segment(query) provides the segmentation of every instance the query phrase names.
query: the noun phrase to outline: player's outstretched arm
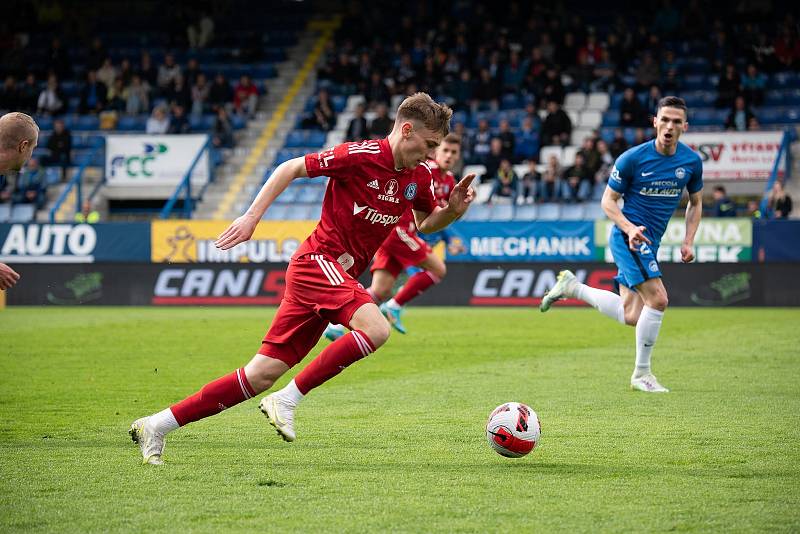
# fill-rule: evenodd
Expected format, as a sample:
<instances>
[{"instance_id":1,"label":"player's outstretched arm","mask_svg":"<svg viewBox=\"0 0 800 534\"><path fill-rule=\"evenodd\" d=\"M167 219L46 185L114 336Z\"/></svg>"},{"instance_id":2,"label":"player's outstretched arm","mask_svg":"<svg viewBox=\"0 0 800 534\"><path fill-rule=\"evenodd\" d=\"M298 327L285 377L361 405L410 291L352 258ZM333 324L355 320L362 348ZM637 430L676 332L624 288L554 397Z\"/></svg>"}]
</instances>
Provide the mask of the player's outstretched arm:
<instances>
[{"instance_id":1,"label":"player's outstretched arm","mask_svg":"<svg viewBox=\"0 0 800 534\"><path fill-rule=\"evenodd\" d=\"M601 202L601 206L607 217L613 221L618 228L628 236L629 249L633 250L639 245L643 243L651 244L651 241L644 235L645 227L635 225L626 218L619 207L618 202L622 195L610 187L606 187Z\"/></svg>"},{"instance_id":2,"label":"player's outstretched arm","mask_svg":"<svg viewBox=\"0 0 800 534\"><path fill-rule=\"evenodd\" d=\"M227 250L242 242L247 241L252 235L258 223L274 200L282 193L295 178L308 176L304 157L298 157L280 164L265 183L245 214L236 219L218 238L215 242L215 246L223 250Z\"/></svg>"},{"instance_id":3,"label":"player's outstretched arm","mask_svg":"<svg viewBox=\"0 0 800 534\"><path fill-rule=\"evenodd\" d=\"M0 290L6 290L12 287L20 279L20 275L7 265L3 263L0 263Z\"/></svg>"},{"instance_id":4,"label":"player's outstretched arm","mask_svg":"<svg viewBox=\"0 0 800 534\"><path fill-rule=\"evenodd\" d=\"M702 190L689 194L689 201L687 205L685 219L686 217L686 231L684 240L681 246L681 258L683 263L688 263L694 260L693 247L694 239L699 226L702 214Z\"/></svg>"},{"instance_id":5,"label":"player's outstretched arm","mask_svg":"<svg viewBox=\"0 0 800 534\"><path fill-rule=\"evenodd\" d=\"M423 233L431 233L439 231L443 229L462 216L467 210L470 203L475 199L475 190L470 186L475 177L475 173L466 176L454 186L448 201L448 205L444 208L436 207L433 212L423 217L419 216L421 212L414 209L415 221L419 230Z\"/></svg>"}]
</instances>

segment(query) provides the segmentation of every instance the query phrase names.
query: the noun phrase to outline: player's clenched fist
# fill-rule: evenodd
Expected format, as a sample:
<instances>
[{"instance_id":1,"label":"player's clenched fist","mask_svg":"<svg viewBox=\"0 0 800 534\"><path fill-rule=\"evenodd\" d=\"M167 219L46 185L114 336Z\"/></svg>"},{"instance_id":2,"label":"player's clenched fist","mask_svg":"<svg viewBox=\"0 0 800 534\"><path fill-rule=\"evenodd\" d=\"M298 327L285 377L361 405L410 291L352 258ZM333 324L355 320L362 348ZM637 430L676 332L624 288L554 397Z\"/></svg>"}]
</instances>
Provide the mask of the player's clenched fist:
<instances>
[{"instance_id":1,"label":"player's clenched fist","mask_svg":"<svg viewBox=\"0 0 800 534\"><path fill-rule=\"evenodd\" d=\"M245 214L236 219L219 237L215 242L215 246L223 250L227 250L249 239L253 234L258 222L255 217Z\"/></svg>"},{"instance_id":2,"label":"player's clenched fist","mask_svg":"<svg viewBox=\"0 0 800 534\"><path fill-rule=\"evenodd\" d=\"M5 290L10 288L20 279L20 275L11 268L4 263L0 263L0 290Z\"/></svg>"}]
</instances>

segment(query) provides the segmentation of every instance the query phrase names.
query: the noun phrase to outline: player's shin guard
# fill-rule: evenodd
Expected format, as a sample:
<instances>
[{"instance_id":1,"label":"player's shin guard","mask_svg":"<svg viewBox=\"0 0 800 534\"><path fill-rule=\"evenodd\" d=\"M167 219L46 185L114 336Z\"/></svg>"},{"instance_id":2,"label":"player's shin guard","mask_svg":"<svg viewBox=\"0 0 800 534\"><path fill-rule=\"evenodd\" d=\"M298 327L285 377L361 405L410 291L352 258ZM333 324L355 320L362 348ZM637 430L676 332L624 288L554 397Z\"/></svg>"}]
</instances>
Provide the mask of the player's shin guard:
<instances>
[{"instance_id":1,"label":"player's shin guard","mask_svg":"<svg viewBox=\"0 0 800 534\"><path fill-rule=\"evenodd\" d=\"M441 281L438 277L428 271L422 271L411 276L402 288L394 297L394 301L400 306L404 306L405 304L421 294L431 286Z\"/></svg>"},{"instance_id":2,"label":"player's shin guard","mask_svg":"<svg viewBox=\"0 0 800 534\"><path fill-rule=\"evenodd\" d=\"M328 346L294 378L298 391L305 395L311 390L337 375L345 368L376 350L370 339L362 331L354 330L343 336Z\"/></svg>"},{"instance_id":3,"label":"player's shin guard","mask_svg":"<svg viewBox=\"0 0 800 534\"><path fill-rule=\"evenodd\" d=\"M250 385L246 378L244 368L240 368L231 373L205 385L201 390L172 406L170 408L176 419L181 426L213 415L253 397L256 393Z\"/></svg>"},{"instance_id":4,"label":"player's shin guard","mask_svg":"<svg viewBox=\"0 0 800 534\"><path fill-rule=\"evenodd\" d=\"M659 332L662 323L664 312L655 309L644 305L640 316L636 325L636 365L634 373L634 378L647 374L651 372L651 354Z\"/></svg>"}]
</instances>

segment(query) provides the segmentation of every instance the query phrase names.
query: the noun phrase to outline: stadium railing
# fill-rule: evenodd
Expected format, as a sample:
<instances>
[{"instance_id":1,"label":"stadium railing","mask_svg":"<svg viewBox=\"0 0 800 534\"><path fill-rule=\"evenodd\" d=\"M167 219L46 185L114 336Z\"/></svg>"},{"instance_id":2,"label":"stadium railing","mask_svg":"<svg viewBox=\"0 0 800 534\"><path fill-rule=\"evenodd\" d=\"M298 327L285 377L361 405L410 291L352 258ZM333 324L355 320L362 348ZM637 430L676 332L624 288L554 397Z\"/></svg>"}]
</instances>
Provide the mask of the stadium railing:
<instances>
[{"instance_id":1,"label":"stadium railing","mask_svg":"<svg viewBox=\"0 0 800 534\"><path fill-rule=\"evenodd\" d=\"M98 152L104 151L104 146L94 148L92 153L82 161L77 171L64 188L49 212L49 219L50 223L55 223L57 214L61 206L66 200L73 189L77 190L76 191L75 199L76 203L75 213L81 212L83 201L83 175L87 167L91 166ZM87 198L92 199L99 189L105 182L105 177L95 185Z\"/></svg>"},{"instance_id":2,"label":"stadium railing","mask_svg":"<svg viewBox=\"0 0 800 534\"><path fill-rule=\"evenodd\" d=\"M782 159L784 166L784 180L788 180L791 176L791 171L792 167L790 146L794 135L792 130L785 130L781 145L776 156L772 171L766 185L759 207L762 214L767 214L768 203L770 193L779 174Z\"/></svg>"},{"instance_id":3,"label":"stadium railing","mask_svg":"<svg viewBox=\"0 0 800 534\"><path fill-rule=\"evenodd\" d=\"M174 208L182 193L185 192L185 196L182 207L182 216L187 219L191 218L194 207L194 199L192 196L192 190L191 177L197 164L199 163L204 154L208 154L209 158L208 167L209 177L195 198L202 198L203 194L210 183L214 182L214 173L211 154L211 139L210 135L198 152L175 191L165 204L159 216L162 220L169 218Z\"/></svg>"}]
</instances>

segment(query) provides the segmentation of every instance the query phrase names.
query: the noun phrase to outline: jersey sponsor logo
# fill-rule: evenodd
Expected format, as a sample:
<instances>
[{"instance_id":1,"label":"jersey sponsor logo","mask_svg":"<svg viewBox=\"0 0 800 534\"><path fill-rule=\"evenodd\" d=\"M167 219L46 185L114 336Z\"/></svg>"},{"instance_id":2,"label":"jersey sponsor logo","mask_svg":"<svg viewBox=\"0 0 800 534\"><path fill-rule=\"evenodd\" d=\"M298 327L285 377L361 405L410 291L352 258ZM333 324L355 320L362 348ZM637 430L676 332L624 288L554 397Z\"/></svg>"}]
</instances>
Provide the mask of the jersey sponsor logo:
<instances>
[{"instance_id":1,"label":"jersey sponsor logo","mask_svg":"<svg viewBox=\"0 0 800 534\"><path fill-rule=\"evenodd\" d=\"M330 149L326 151L321 152L317 155L318 161L321 168L325 168L329 167L330 161L335 157L334 153L334 149Z\"/></svg>"},{"instance_id":2,"label":"jersey sponsor logo","mask_svg":"<svg viewBox=\"0 0 800 534\"><path fill-rule=\"evenodd\" d=\"M373 180L366 185L369 187L375 189L379 189L379 183L377 179L375 179Z\"/></svg>"},{"instance_id":3,"label":"jersey sponsor logo","mask_svg":"<svg viewBox=\"0 0 800 534\"><path fill-rule=\"evenodd\" d=\"M646 177L651 175L654 174L654 171L650 171L652 172L646 172L648 173L642 172L641 175L642 177Z\"/></svg>"},{"instance_id":4,"label":"jersey sponsor logo","mask_svg":"<svg viewBox=\"0 0 800 534\"><path fill-rule=\"evenodd\" d=\"M415 183L409 183L406 187L404 192L404 196L408 201L412 200L416 197L417 191L417 184Z\"/></svg>"},{"instance_id":5,"label":"jersey sponsor logo","mask_svg":"<svg viewBox=\"0 0 800 534\"><path fill-rule=\"evenodd\" d=\"M353 215L357 216L361 213L366 211L364 219L372 224L380 224L384 226L395 226L401 217L382 213L377 210L368 206L360 206L354 202Z\"/></svg>"},{"instance_id":6,"label":"jersey sponsor logo","mask_svg":"<svg viewBox=\"0 0 800 534\"><path fill-rule=\"evenodd\" d=\"M610 175L610 180L617 182L621 182L621 179L619 175L619 171L616 166L615 164L612 168Z\"/></svg>"},{"instance_id":7,"label":"jersey sponsor logo","mask_svg":"<svg viewBox=\"0 0 800 534\"><path fill-rule=\"evenodd\" d=\"M400 203L399 199L394 196L398 192L399 185L396 179L390 179L386 184L384 188L384 194L378 195L377 198L384 201L395 203Z\"/></svg>"},{"instance_id":8,"label":"jersey sponsor logo","mask_svg":"<svg viewBox=\"0 0 800 534\"><path fill-rule=\"evenodd\" d=\"M673 197L680 196L683 188L669 188L647 187L642 187L638 193L645 196L656 197Z\"/></svg>"},{"instance_id":9,"label":"jersey sponsor logo","mask_svg":"<svg viewBox=\"0 0 800 534\"><path fill-rule=\"evenodd\" d=\"M684 179L686 172L684 168L680 167L678 167L675 171L675 176L680 180Z\"/></svg>"}]
</instances>

